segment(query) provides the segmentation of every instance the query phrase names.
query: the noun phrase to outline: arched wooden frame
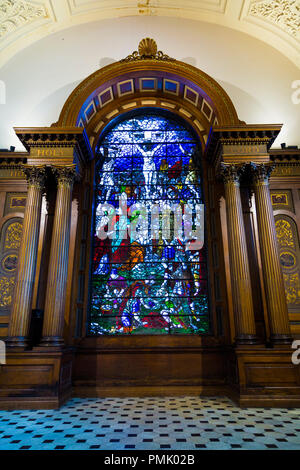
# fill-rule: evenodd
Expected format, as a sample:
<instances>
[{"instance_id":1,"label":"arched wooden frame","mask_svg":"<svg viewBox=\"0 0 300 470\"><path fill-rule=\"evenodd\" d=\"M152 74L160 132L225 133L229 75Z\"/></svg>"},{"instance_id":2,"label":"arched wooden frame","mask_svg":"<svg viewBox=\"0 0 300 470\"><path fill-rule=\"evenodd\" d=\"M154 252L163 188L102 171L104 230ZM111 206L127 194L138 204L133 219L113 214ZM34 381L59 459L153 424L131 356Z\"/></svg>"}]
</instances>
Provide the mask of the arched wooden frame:
<instances>
[{"instance_id":1,"label":"arched wooden frame","mask_svg":"<svg viewBox=\"0 0 300 470\"><path fill-rule=\"evenodd\" d=\"M117 117L122 119L122 115L144 107L168 111L186 121L195 132L199 139L203 153L211 126L233 126L242 124L231 100L223 88L213 79L199 69L179 61L171 60L144 59L130 62L120 62L109 65L95 72L78 85L68 98L61 112L58 122L52 125L56 127L62 127L84 125L87 134L93 151L95 150L102 133L110 122ZM183 83L188 83L198 91L214 111L211 119L207 119L200 106L195 106L182 96L175 96L162 90L150 91L142 91L137 90L133 93L122 96L116 97L102 107L96 107L88 121L80 124L80 118L93 100L99 89L105 90L114 82L122 81L125 75L128 81L132 77L143 74L149 77L170 77L170 73ZM79 328L79 336L86 335L87 302L89 287L88 267L81 271L85 278L84 285L84 298L80 301L76 300L78 292L78 277L82 274L77 273L73 300L74 310L81 309L82 324ZM216 335L216 315L214 286L212 282L211 289L211 321ZM92 162L86 182L90 190L89 206L92 207L92 188L94 176L94 162ZM203 162L203 191L208 205L207 170L207 162ZM208 271L213 274L211 246L208 242ZM87 246L87 260L91 257L90 236L84 241ZM207 233L210 234L210 220L208 216L207 221ZM91 226L91 214L87 215L89 219L88 225ZM75 316L71 321L75 330ZM225 293L223 293L222 305L224 303ZM208 239L212 238L208 234Z\"/></svg>"},{"instance_id":2,"label":"arched wooden frame","mask_svg":"<svg viewBox=\"0 0 300 470\"><path fill-rule=\"evenodd\" d=\"M94 151L101 134L107 125L114 117L124 115L129 111L145 107L170 111L174 114L187 121L198 135L203 152L205 147L209 131L207 124L203 119L200 112L196 112L192 113L188 106L181 104L179 101L175 102L169 99L163 100L148 96L136 99L131 98L124 101L116 108L114 103L114 109L109 111L104 117L101 112L96 114L86 130L89 137L90 143L93 150ZM109 116L113 113L112 117Z\"/></svg>"},{"instance_id":3,"label":"arched wooden frame","mask_svg":"<svg viewBox=\"0 0 300 470\"><path fill-rule=\"evenodd\" d=\"M135 61L125 62L121 61L107 66L95 72L78 85L68 98L61 112L58 122L52 125L62 127L84 125L93 151L104 127L108 124L110 120L130 110L142 107L153 107L166 109L183 117L198 134L203 150L211 126L240 125L237 113L231 100L223 88L212 78L200 70L188 64L174 60L143 59ZM125 93L121 96L114 96L104 105L96 106L97 98L97 90L116 84L118 79L122 80L125 76L128 82L142 73L147 77L174 77L182 84L191 84L200 96L212 109L212 118L208 119L198 106L187 99L163 90L140 91L136 90L129 94ZM90 104L94 107L92 114L85 122L80 122L80 115L84 115Z\"/></svg>"}]
</instances>

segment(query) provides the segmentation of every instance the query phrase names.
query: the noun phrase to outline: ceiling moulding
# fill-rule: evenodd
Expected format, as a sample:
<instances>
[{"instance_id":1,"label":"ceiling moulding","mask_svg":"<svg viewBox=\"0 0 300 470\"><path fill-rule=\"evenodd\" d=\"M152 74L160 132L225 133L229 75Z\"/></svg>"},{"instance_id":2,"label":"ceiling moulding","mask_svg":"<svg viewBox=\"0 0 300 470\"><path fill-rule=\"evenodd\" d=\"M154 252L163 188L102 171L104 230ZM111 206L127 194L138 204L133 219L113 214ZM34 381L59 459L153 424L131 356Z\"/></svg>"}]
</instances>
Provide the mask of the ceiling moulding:
<instances>
[{"instance_id":1,"label":"ceiling moulding","mask_svg":"<svg viewBox=\"0 0 300 470\"><path fill-rule=\"evenodd\" d=\"M16 40L20 36L30 33L35 29L53 20L53 16L48 4L48 1L41 2L22 0L2 0L0 3L0 49L4 48L11 42Z\"/></svg>"},{"instance_id":2,"label":"ceiling moulding","mask_svg":"<svg viewBox=\"0 0 300 470\"><path fill-rule=\"evenodd\" d=\"M13 56L29 45L53 33L81 24L98 21L104 19L131 16L164 16L197 20L220 25L249 35L268 44L278 50L300 68L300 56L299 25L300 17L299 6L300 0L193 0L45 0L0 0L0 67Z\"/></svg>"},{"instance_id":3,"label":"ceiling moulding","mask_svg":"<svg viewBox=\"0 0 300 470\"><path fill-rule=\"evenodd\" d=\"M279 48L279 38L283 39L288 45L294 48L295 62L300 65L300 0L244 0L241 16L241 20L256 26L260 27L265 37L261 38L270 43L266 34L271 33L277 35L277 41L273 42L274 47ZM287 52L286 56L291 56Z\"/></svg>"},{"instance_id":4,"label":"ceiling moulding","mask_svg":"<svg viewBox=\"0 0 300 470\"><path fill-rule=\"evenodd\" d=\"M92 11L111 12L111 16L123 16L131 14L136 15L167 15L171 13L171 16L184 16L184 12L189 11L202 13L205 12L209 13L213 12L218 13L224 13L226 8L227 0L187 0L182 4L175 0L118 0L67 0L68 2L70 11L72 15L85 14Z\"/></svg>"},{"instance_id":5,"label":"ceiling moulding","mask_svg":"<svg viewBox=\"0 0 300 470\"><path fill-rule=\"evenodd\" d=\"M300 40L300 4L299 0L271 0L267 1L252 1L249 8L249 16L262 19L278 27L288 34L296 39Z\"/></svg>"}]
</instances>

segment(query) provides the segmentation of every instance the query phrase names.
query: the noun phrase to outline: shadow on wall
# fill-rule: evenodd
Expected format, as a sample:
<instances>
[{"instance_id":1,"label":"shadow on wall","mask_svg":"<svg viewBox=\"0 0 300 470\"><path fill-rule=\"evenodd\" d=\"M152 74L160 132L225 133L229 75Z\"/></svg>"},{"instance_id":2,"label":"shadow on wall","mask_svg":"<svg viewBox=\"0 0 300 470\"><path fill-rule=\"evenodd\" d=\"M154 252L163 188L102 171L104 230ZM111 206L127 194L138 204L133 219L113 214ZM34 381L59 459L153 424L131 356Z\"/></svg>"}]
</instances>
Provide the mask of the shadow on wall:
<instances>
[{"instance_id":1,"label":"shadow on wall","mask_svg":"<svg viewBox=\"0 0 300 470\"><path fill-rule=\"evenodd\" d=\"M269 123L269 120L265 118L269 115L267 111L256 98L242 89L233 85L233 84L217 79L219 78L214 77L217 82L222 86L227 93L231 99L236 109L239 119L246 122L247 124L258 123Z\"/></svg>"},{"instance_id":2,"label":"shadow on wall","mask_svg":"<svg viewBox=\"0 0 300 470\"><path fill-rule=\"evenodd\" d=\"M109 57L104 57L100 59L99 64L99 68L102 68L113 63L117 62L117 60Z\"/></svg>"},{"instance_id":3,"label":"shadow on wall","mask_svg":"<svg viewBox=\"0 0 300 470\"><path fill-rule=\"evenodd\" d=\"M67 99L73 90L81 83L83 79L81 79L70 83L61 88L57 89L54 93L50 94L28 113L29 121L33 123L30 125L45 126L50 126L52 123L57 121L60 113Z\"/></svg>"},{"instance_id":4,"label":"shadow on wall","mask_svg":"<svg viewBox=\"0 0 300 470\"><path fill-rule=\"evenodd\" d=\"M186 63L192 66L197 67L197 60L193 57L185 57L181 59L181 61Z\"/></svg>"}]
</instances>

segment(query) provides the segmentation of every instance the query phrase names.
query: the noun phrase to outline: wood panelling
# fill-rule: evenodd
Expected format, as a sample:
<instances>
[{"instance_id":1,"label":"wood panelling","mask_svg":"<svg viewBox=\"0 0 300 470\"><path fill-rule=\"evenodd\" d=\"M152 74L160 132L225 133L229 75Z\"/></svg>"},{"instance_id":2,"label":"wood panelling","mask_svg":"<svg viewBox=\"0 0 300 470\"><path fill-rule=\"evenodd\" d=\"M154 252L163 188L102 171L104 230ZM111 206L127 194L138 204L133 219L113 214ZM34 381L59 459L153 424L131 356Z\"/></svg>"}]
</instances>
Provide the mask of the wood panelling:
<instances>
[{"instance_id":1,"label":"wood panelling","mask_svg":"<svg viewBox=\"0 0 300 470\"><path fill-rule=\"evenodd\" d=\"M66 310L65 319L65 338L69 344L77 343L75 356L72 349L56 350L37 348L21 352L7 350L7 364L0 366L0 408L57 408L71 395L72 380L74 396L123 396L199 394L229 396L242 406L300 406L300 367L292 364L291 357L293 350L289 347L268 348L263 345L258 346L235 348L231 345L235 335L232 311L232 297L225 206L223 187L211 166L204 162L204 187L207 210L207 238L210 267L212 322L212 336L146 336L86 337L85 325L88 303L91 216L92 212L92 163L88 166L83 180L75 185L73 197ZM258 231L254 202L245 189L244 200L244 219L247 235L247 248L251 266L251 276L256 322L263 343L268 337L268 325L261 272L262 268L259 252ZM51 226L46 237L46 219L42 224L40 239L40 256L35 285L36 308L43 308L49 258L47 248L51 239ZM26 193L26 184L24 180L11 180L7 179L0 183L0 223L2 227L11 217L23 217L23 211L13 210L7 202L7 192L17 196ZM288 204L282 212L277 198L276 210L286 215L290 212L299 230L300 216L299 180L288 185L277 176L272 182L272 190L282 192L288 188ZM300 312L292 311L289 316L293 333L300 333ZM0 316L0 335L6 335L9 322L9 312L3 312ZM78 286L80 281L84 284L83 295ZM57 187L53 185L50 192L54 196ZM50 203L48 217L51 212Z\"/></svg>"},{"instance_id":2,"label":"wood panelling","mask_svg":"<svg viewBox=\"0 0 300 470\"><path fill-rule=\"evenodd\" d=\"M226 350L211 338L210 340L199 337L166 337L144 336L146 337L92 338L85 338L77 349L74 367L73 382L75 393L77 388L92 387L94 391L98 389L116 387L175 387L224 386L226 382Z\"/></svg>"},{"instance_id":3,"label":"wood panelling","mask_svg":"<svg viewBox=\"0 0 300 470\"><path fill-rule=\"evenodd\" d=\"M288 301L289 316L291 332L294 337L300 337L300 271L300 247L299 243L300 235L300 176L292 176L297 174L296 170L300 168L300 164L296 165L294 161L290 165L287 161L281 164L277 162L273 177L271 179L271 196L275 219L279 224L281 220L290 227L291 232L293 232L293 240L294 246L279 246L280 252L287 252L289 256L294 258L298 261L294 267L283 267L283 272L284 276L286 293ZM289 172L289 178L285 177L288 170ZM290 285L292 281L296 285ZM297 279L299 288L297 290ZM298 295L298 300L294 297ZM298 153L300 157L300 151Z\"/></svg>"},{"instance_id":4,"label":"wood panelling","mask_svg":"<svg viewBox=\"0 0 300 470\"><path fill-rule=\"evenodd\" d=\"M7 352L6 364L1 367L0 376L0 409L58 408L67 399L71 396L71 380L73 355L72 350L58 351L45 351L34 350L26 352Z\"/></svg>"},{"instance_id":5,"label":"wood panelling","mask_svg":"<svg viewBox=\"0 0 300 470\"><path fill-rule=\"evenodd\" d=\"M239 396L238 400L241 406L300 406L300 367L292 363L292 354L293 350L289 347L282 347L277 349L273 348L260 348L236 350L238 372L239 376L239 384L237 388Z\"/></svg>"}]
</instances>

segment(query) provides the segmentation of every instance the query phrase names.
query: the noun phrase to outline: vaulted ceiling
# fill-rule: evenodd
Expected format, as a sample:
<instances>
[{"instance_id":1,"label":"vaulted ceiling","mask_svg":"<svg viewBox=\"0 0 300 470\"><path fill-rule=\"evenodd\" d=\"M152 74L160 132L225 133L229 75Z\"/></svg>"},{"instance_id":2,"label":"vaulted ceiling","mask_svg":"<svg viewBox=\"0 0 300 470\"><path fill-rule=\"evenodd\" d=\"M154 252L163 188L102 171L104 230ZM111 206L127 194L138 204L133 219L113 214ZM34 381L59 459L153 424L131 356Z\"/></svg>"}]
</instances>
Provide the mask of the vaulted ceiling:
<instances>
[{"instance_id":1,"label":"vaulted ceiling","mask_svg":"<svg viewBox=\"0 0 300 470\"><path fill-rule=\"evenodd\" d=\"M300 68L300 0L132 0L0 0L0 66L25 47L54 32L79 24L91 22L103 19L130 16L168 16L180 18L185 18L219 24L248 34L267 43L281 52Z\"/></svg>"}]
</instances>

